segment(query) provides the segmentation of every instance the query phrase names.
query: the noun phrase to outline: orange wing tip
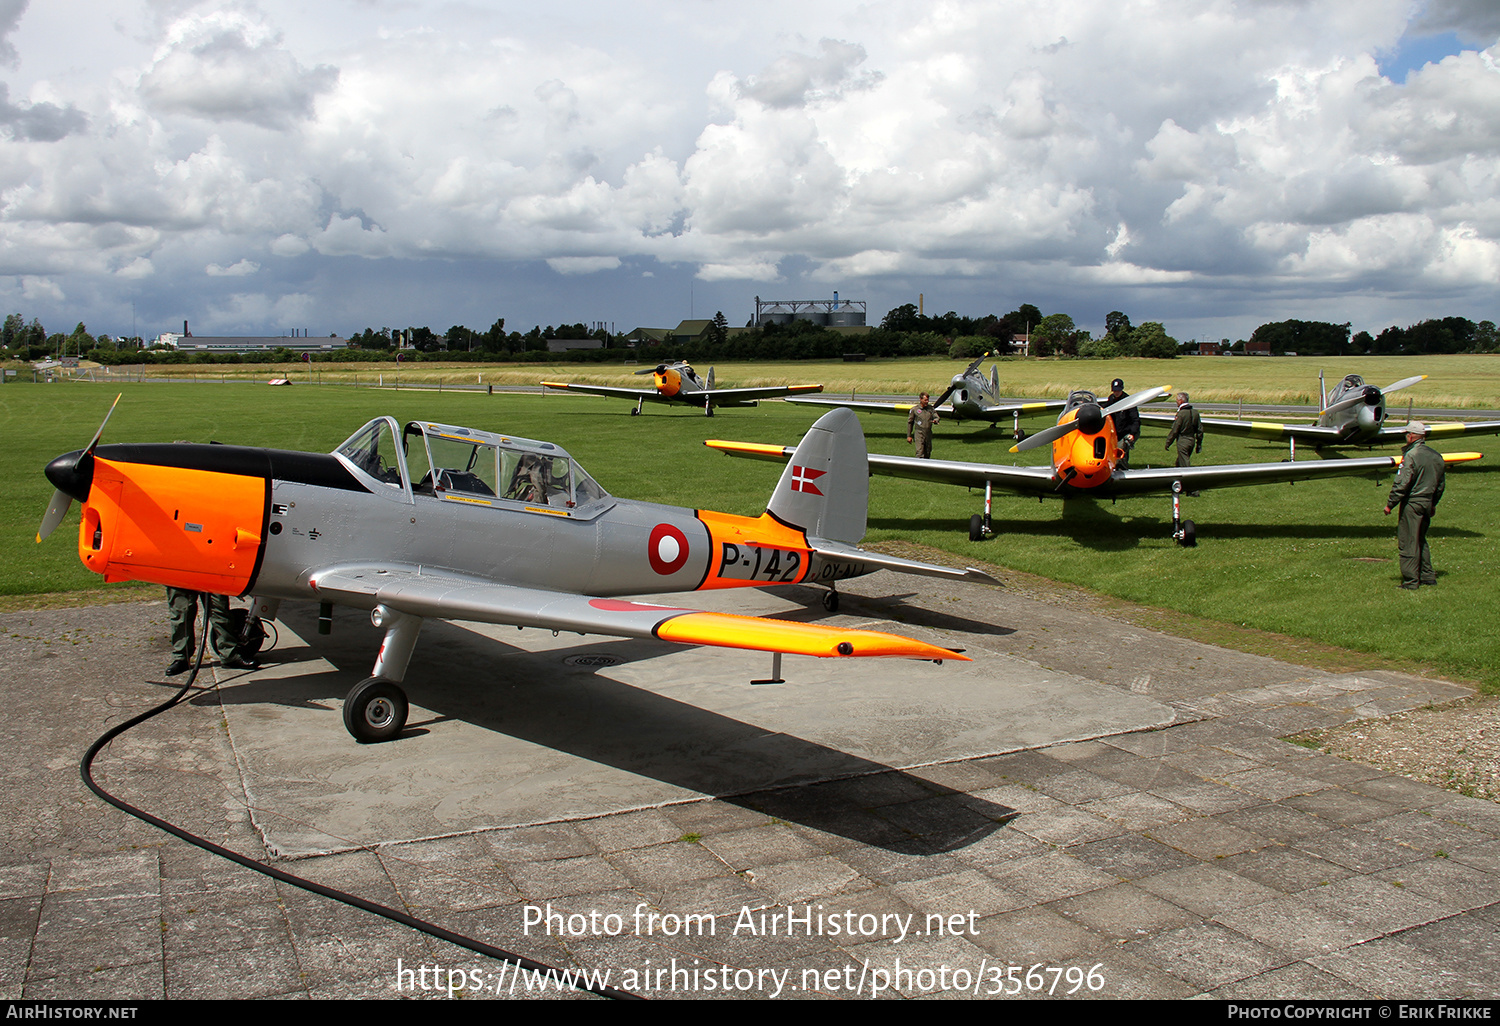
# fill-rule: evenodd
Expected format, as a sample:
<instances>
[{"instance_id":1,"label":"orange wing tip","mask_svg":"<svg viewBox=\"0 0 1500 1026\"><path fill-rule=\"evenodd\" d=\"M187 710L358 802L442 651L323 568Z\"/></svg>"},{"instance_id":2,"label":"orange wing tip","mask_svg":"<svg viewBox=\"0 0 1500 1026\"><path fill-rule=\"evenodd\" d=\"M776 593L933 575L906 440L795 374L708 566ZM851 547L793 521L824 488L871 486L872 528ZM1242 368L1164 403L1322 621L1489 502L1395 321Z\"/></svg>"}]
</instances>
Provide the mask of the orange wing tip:
<instances>
[{"instance_id":1,"label":"orange wing tip","mask_svg":"<svg viewBox=\"0 0 1500 1026\"><path fill-rule=\"evenodd\" d=\"M569 383L563 383L546 381L542 381L540 384L545 387L548 387L562 389L566 389L569 387Z\"/></svg>"},{"instance_id":2,"label":"orange wing tip","mask_svg":"<svg viewBox=\"0 0 1500 1026\"><path fill-rule=\"evenodd\" d=\"M706 446L725 451L752 453L780 458L784 456L784 446L710 439L703 442Z\"/></svg>"},{"instance_id":3,"label":"orange wing tip","mask_svg":"<svg viewBox=\"0 0 1500 1026\"><path fill-rule=\"evenodd\" d=\"M872 631L842 629L766 618L717 613L693 612L669 619L658 626L655 632L660 639L683 644L700 644L828 658L847 657L895 657L925 660L948 660L971 661L969 657L955 651L914 639Z\"/></svg>"},{"instance_id":4,"label":"orange wing tip","mask_svg":"<svg viewBox=\"0 0 1500 1026\"><path fill-rule=\"evenodd\" d=\"M1443 456L1445 463L1459 463L1476 461L1483 458L1483 454L1478 452L1459 452L1457 453L1445 453Z\"/></svg>"},{"instance_id":5,"label":"orange wing tip","mask_svg":"<svg viewBox=\"0 0 1500 1026\"><path fill-rule=\"evenodd\" d=\"M821 393L824 389L824 385L820 384L806 384L804 385L795 385L789 386L790 391L794 394L806 392L814 392Z\"/></svg>"}]
</instances>

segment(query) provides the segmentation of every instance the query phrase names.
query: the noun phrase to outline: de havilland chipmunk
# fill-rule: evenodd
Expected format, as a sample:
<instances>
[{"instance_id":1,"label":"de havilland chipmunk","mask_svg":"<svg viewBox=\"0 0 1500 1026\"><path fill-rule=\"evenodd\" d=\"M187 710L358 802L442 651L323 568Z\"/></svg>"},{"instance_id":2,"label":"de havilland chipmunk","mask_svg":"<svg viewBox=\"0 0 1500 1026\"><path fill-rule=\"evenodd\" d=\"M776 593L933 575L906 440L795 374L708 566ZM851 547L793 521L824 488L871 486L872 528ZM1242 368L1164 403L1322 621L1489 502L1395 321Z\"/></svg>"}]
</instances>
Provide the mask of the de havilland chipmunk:
<instances>
[{"instance_id":1,"label":"de havilland chipmunk","mask_svg":"<svg viewBox=\"0 0 1500 1026\"><path fill-rule=\"evenodd\" d=\"M1014 418L1013 432L1017 439L1025 437L1020 425L1020 417L1065 408L1066 402L1057 400L1041 401L1007 402L1001 398L997 364L993 366L988 379L977 368L990 354L982 354L962 372L953 376L948 387L934 402L940 416L956 421L971 420L985 420L996 426L1003 417ZM845 408L863 412L906 415L915 404L821 398L788 398L787 403L811 406ZM947 406L942 405L951 398L952 402Z\"/></svg>"},{"instance_id":2,"label":"de havilland chipmunk","mask_svg":"<svg viewBox=\"0 0 1500 1026\"><path fill-rule=\"evenodd\" d=\"M1387 426L1386 396L1419 383L1428 375L1411 376L1382 388L1368 385L1359 374L1348 374L1333 389L1325 391L1321 372L1319 393L1325 398L1315 426L1203 417L1201 423L1205 432L1276 441L1288 441L1294 454L1297 442L1317 448L1336 446L1376 446L1405 442L1406 424ZM1440 440L1470 434L1500 434L1500 421L1428 423L1427 440ZM1142 422L1169 424L1174 420L1172 415L1142 413Z\"/></svg>"},{"instance_id":3,"label":"de havilland chipmunk","mask_svg":"<svg viewBox=\"0 0 1500 1026\"><path fill-rule=\"evenodd\" d=\"M713 416L715 408L755 406L756 400L823 391L821 384L752 387L729 389L715 389L714 369L710 367L706 380L700 378L688 363L681 361L635 371L636 375L653 374L654 389L637 389L546 381L540 383L547 388L633 400L637 403L630 415L639 415L645 402L686 405L702 407L707 416Z\"/></svg>"},{"instance_id":4,"label":"de havilland chipmunk","mask_svg":"<svg viewBox=\"0 0 1500 1026\"><path fill-rule=\"evenodd\" d=\"M1012 453L1052 444L1051 465L1028 467L869 454L869 470L875 474L985 488L984 513L971 516L968 537L975 542L994 533L990 522L993 490L1043 497L1112 499L1154 493L1171 493L1173 506L1172 537L1185 547L1196 544L1195 522L1181 519L1180 496L1207 488L1250 485L1383 472L1400 465L1399 457L1192 467L1119 468L1123 453L1110 415L1152 401L1168 393L1168 388L1156 388L1131 395L1112 405L1102 406L1091 391L1073 391L1056 426L1033 434L1011 448ZM790 458L794 450L789 447L709 439L705 444L734 456L775 461ZM1449 464L1481 458L1480 453L1444 454Z\"/></svg>"},{"instance_id":5,"label":"de havilland chipmunk","mask_svg":"<svg viewBox=\"0 0 1500 1026\"><path fill-rule=\"evenodd\" d=\"M328 455L214 444L98 444L103 425L87 448L53 459L45 473L57 489L38 533L39 542L60 523L73 499L83 504L77 545L84 565L111 581L138 580L217 594L251 596L256 615L273 618L283 599L366 608L384 635L371 675L351 689L344 706L345 726L362 743L388 740L403 731L409 704L400 686L424 619L432 617L772 652L774 679L783 653L828 657L893 656L925 660L968 659L956 651L897 635L632 602L619 596L789 584L820 584L830 589L823 605L836 608L836 581L886 569L958 579L992 580L978 569L954 570L858 549L866 528L868 481L864 438L853 413L833 411L808 430L760 517L748 517L627 500L609 495L566 451L550 443L435 423L372 419Z\"/></svg>"}]
</instances>

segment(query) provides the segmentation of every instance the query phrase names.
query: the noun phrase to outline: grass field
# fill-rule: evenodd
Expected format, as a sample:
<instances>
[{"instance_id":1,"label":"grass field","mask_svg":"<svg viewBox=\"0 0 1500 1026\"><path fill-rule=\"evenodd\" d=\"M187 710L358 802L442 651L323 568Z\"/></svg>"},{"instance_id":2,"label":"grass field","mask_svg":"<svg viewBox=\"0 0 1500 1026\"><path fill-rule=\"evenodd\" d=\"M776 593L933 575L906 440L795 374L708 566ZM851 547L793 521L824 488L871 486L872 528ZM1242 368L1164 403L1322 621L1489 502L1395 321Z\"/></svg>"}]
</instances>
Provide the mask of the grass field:
<instances>
[{"instance_id":1,"label":"grass field","mask_svg":"<svg viewBox=\"0 0 1500 1026\"><path fill-rule=\"evenodd\" d=\"M1386 657L1397 665L1480 681L1500 692L1500 634L1493 625L1500 608L1493 576L1500 557L1500 441L1495 456L1450 474L1448 492L1430 535L1441 585L1415 593L1398 591L1394 520L1380 515L1390 480L1352 479L1212 491L1185 501L1185 514L1199 524L1199 547L1185 550L1169 541L1170 501L1165 495L1102 505L996 496L994 540L970 544L965 533L968 517L981 509L982 492L882 478L872 481L869 541L907 541L1220 624L1253 628ZM748 514L761 512L780 468L727 458L702 447L705 438L794 443L814 418L813 412L773 402L707 419L697 412L657 407L634 419L626 403L591 397L295 386L130 384L108 428L105 441L208 440L327 452L373 415L428 419L555 441L570 450L607 490L626 497ZM40 472L48 459L87 443L116 389L66 384L0 388L0 424L10 442L0 460L7 482L0 547L0 594L16 596L104 587L76 559L76 510L46 545L32 540L52 488ZM947 423L939 428L935 457L998 462L1042 462L1045 455L1009 456L1003 431ZM1286 453L1277 445L1209 437L1200 463L1279 461ZM863 417L871 451L908 453L900 418ZM1129 386L1145 387L1143 368L1171 370L1177 386L1192 387L1184 372L1198 361L1129 365ZM1149 429L1134 463L1162 466L1164 431ZM1464 381L1458 361L1495 358L1432 358L1434 378ZM923 384L932 389L955 365L917 363L904 374L931 373ZM1421 371L1401 362L1394 371L1357 371L1380 382ZM1238 367L1254 362L1280 374L1277 360L1203 360ZM1475 390L1478 404L1500 406L1500 395ZM1486 448L1483 437L1437 448ZM1099 363L1063 366L1103 377ZM1070 601L1107 601L1079 591ZM1004 591L994 597L1003 619Z\"/></svg>"},{"instance_id":2,"label":"grass field","mask_svg":"<svg viewBox=\"0 0 1500 1026\"><path fill-rule=\"evenodd\" d=\"M1118 375L1132 392L1162 384L1189 391L1198 402L1318 403L1318 371L1326 371L1330 386L1347 373L1359 373L1371 384L1382 386L1424 372L1430 379L1399 394L1402 406L1409 397L1417 407L1500 408L1500 353L1435 357L1364 357L1351 359L1190 357L1171 361L1131 359L1100 361L1007 359L999 363L1002 388L1009 395L1050 398L1080 387L1108 392L1108 383ZM338 365L296 363L281 365L169 365L147 368L148 376L231 382L262 382L273 377L289 377L298 383L437 385L535 385L545 379L642 388L643 378L632 373L644 365L510 364L482 367L471 364ZM966 361L926 358L855 363L810 361L785 364L733 363L717 367L716 382L720 387L748 387L789 383L823 383L828 393L917 393L924 389L937 394ZM122 376L99 368L90 373L100 383Z\"/></svg>"}]
</instances>

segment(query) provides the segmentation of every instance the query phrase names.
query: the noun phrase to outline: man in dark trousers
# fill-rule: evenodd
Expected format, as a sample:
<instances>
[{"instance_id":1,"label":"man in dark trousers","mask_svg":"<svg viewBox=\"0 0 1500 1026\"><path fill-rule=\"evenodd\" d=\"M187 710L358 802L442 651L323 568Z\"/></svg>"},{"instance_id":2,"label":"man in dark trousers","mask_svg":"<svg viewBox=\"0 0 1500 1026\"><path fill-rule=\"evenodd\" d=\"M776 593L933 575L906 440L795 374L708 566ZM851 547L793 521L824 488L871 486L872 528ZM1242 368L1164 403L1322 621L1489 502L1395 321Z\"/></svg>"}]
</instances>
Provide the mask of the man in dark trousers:
<instances>
[{"instance_id":1,"label":"man in dark trousers","mask_svg":"<svg viewBox=\"0 0 1500 1026\"><path fill-rule=\"evenodd\" d=\"M1140 437L1141 425L1140 415L1137 408L1132 408L1109 414L1114 424L1119 445L1124 454L1118 464L1118 469L1128 469L1131 451ZM1117 378L1112 381L1110 393L1104 404L1107 407L1127 398L1129 394L1123 390L1123 379Z\"/></svg>"},{"instance_id":2,"label":"man in dark trousers","mask_svg":"<svg viewBox=\"0 0 1500 1026\"><path fill-rule=\"evenodd\" d=\"M920 394L918 405L911 408L908 418L908 433L907 442L915 444L915 454L917 458L930 458L931 452L933 426L941 421L935 408L931 406L929 395L925 392Z\"/></svg>"},{"instance_id":3,"label":"man in dark trousers","mask_svg":"<svg viewBox=\"0 0 1500 1026\"><path fill-rule=\"evenodd\" d=\"M1189 405L1189 395L1185 392L1178 392L1175 397L1178 407L1177 413L1168 436L1165 448L1170 451L1175 441L1177 448L1176 467L1190 467L1193 452L1201 452L1203 432L1200 414Z\"/></svg>"},{"instance_id":4,"label":"man in dark trousers","mask_svg":"<svg viewBox=\"0 0 1500 1026\"><path fill-rule=\"evenodd\" d=\"M239 639L233 634L227 596L209 594L168 586L166 590L171 624L172 660L164 672L168 676L175 676L188 670L192 664L195 646L195 624L200 598L206 603L209 613L212 648L222 667L237 670L255 670L259 664L252 659L244 658L239 652Z\"/></svg>"},{"instance_id":5,"label":"man in dark trousers","mask_svg":"<svg viewBox=\"0 0 1500 1026\"><path fill-rule=\"evenodd\" d=\"M1399 506L1398 542L1402 589L1415 590L1422 586L1437 584L1427 541L1427 535L1431 519L1445 489L1445 463L1441 455L1425 444L1427 430L1423 422L1413 420L1408 426L1401 464L1384 510L1386 516Z\"/></svg>"}]
</instances>

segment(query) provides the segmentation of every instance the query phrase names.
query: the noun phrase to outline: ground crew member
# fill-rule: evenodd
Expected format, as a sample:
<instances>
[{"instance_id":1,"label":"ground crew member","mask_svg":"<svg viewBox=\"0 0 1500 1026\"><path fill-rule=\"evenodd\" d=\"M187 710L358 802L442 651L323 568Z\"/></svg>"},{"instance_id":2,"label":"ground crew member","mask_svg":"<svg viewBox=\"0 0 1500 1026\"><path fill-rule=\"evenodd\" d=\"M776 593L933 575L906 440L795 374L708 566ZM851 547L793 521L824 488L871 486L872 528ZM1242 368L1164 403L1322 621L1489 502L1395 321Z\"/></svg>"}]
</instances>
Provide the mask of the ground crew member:
<instances>
[{"instance_id":1,"label":"ground crew member","mask_svg":"<svg viewBox=\"0 0 1500 1026\"><path fill-rule=\"evenodd\" d=\"M239 642L233 631L227 597L168 586L166 590L171 623L172 661L164 672L168 676L176 676L190 668L194 654L195 640L194 626L200 598L206 602L209 613L212 648L224 669L253 670L259 667L253 659L246 659L238 652Z\"/></svg>"},{"instance_id":2,"label":"ground crew member","mask_svg":"<svg viewBox=\"0 0 1500 1026\"><path fill-rule=\"evenodd\" d=\"M1427 541L1427 535L1431 519L1445 489L1445 463L1441 455L1425 444L1427 430L1423 422L1414 421L1408 424L1401 466L1397 474L1384 511L1386 516L1399 506L1398 541L1399 559L1402 581L1399 588L1415 591L1420 585L1437 584Z\"/></svg>"},{"instance_id":3,"label":"ground crew member","mask_svg":"<svg viewBox=\"0 0 1500 1026\"><path fill-rule=\"evenodd\" d=\"M1114 423L1118 442L1123 454L1118 464L1118 469L1128 469L1131 452L1140 436L1141 426L1140 415L1137 408L1132 408L1109 414ZM1110 406L1128 397L1129 393L1124 392L1122 379L1117 378L1112 381L1110 394L1103 405Z\"/></svg>"},{"instance_id":4,"label":"ground crew member","mask_svg":"<svg viewBox=\"0 0 1500 1026\"><path fill-rule=\"evenodd\" d=\"M932 431L934 426L941 421L936 409L931 406L929 395L925 392L920 394L918 405L911 408L908 418L908 432L907 441L914 444L916 457L925 459L931 457Z\"/></svg>"},{"instance_id":5,"label":"ground crew member","mask_svg":"<svg viewBox=\"0 0 1500 1026\"><path fill-rule=\"evenodd\" d=\"M1165 448L1170 451L1175 440L1177 447L1176 467L1190 467L1193 453L1201 451L1203 436L1201 417L1189 404L1189 395L1185 392L1178 392L1175 397L1178 409L1167 439Z\"/></svg>"}]
</instances>

